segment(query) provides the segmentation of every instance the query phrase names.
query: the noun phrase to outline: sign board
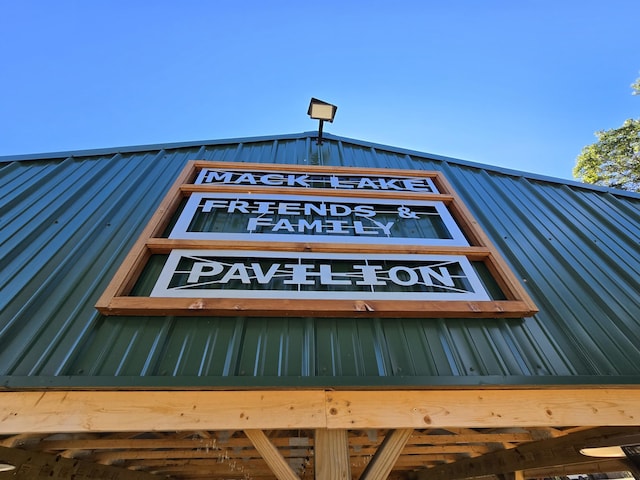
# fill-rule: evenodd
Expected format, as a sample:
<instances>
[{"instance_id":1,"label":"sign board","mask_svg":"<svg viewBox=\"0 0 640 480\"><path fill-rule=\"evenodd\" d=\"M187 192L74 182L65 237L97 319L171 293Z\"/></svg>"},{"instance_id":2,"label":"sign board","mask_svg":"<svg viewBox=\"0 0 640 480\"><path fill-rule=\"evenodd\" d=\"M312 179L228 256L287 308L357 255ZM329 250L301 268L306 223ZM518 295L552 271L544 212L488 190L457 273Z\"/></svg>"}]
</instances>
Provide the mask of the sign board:
<instances>
[{"instance_id":1,"label":"sign board","mask_svg":"<svg viewBox=\"0 0 640 480\"><path fill-rule=\"evenodd\" d=\"M368 190L382 192L386 191L393 192L438 193L437 189L432 179L428 177L365 175L353 173L349 174L315 173L311 171L294 173L255 170L203 168L194 183L204 185L225 185L270 187L315 188L350 190Z\"/></svg>"},{"instance_id":2,"label":"sign board","mask_svg":"<svg viewBox=\"0 0 640 480\"><path fill-rule=\"evenodd\" d=\"M261 298L289 298L321 300L329 296L334 299L383 300L419 300L424 301L447 300L490 300L477 275L466 257L451 255L406 255L368 254L360 255L331 253L189 250L172 250L150 297Z\"/></svg>"},{"instance_id":3,"label":"sign board","mask_svg":"<svg viewBox=\"0 0 640 480\"><path fill-rule=\"evenodd\" d=\"M368 198L364 200L356 198L290 195L207 193L192 193L168 238L174 239L283 241L376 243L385 244L405 244L426 243L430 245L468 246L468 243L443 202Z\"/></svg>"},{"instance_id":4,"label":"sign board","mask_svg":"<svg viewBox=\"0 0 640 480\"><path fill-rule=\"evenodd\" d=\"M96 306L105 315L214 315L313 316L446 317L520 317L534 314L536 307L441 173L432 172L311 166L238 164L217 162L191 161L179 177ZM136 285L152 285L142 290Z\"/></svg>"}]
</instances>

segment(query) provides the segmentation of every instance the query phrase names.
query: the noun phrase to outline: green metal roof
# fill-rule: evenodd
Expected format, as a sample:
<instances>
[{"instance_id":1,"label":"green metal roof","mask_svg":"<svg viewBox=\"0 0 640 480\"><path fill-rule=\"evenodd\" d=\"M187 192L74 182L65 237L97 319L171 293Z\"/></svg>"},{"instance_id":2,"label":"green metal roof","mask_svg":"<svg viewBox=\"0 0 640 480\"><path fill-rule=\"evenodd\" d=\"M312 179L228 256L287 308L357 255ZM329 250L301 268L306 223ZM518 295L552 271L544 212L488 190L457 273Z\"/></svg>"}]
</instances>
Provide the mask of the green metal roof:
<instances>
[{"instance_id":1,"label":"green metal roof","mask_svg":"<svg viewBox=\"0 0 640 480\"><path fill-rule=\"evenodd\" d=\"M55 386L101 387L116 386L165 387L366 386L443 386L573 384L625 384L640 383L640 195L328 135L319 156L311 133L269 137L106 149L78 152L0 157L0 378L9 388ZM188 317L103 317L93 307L178 173L192 159L261 163L334 165L442 171L522 282L541 312L525 319L428 319Z\"/></svg>"}]
</instances>

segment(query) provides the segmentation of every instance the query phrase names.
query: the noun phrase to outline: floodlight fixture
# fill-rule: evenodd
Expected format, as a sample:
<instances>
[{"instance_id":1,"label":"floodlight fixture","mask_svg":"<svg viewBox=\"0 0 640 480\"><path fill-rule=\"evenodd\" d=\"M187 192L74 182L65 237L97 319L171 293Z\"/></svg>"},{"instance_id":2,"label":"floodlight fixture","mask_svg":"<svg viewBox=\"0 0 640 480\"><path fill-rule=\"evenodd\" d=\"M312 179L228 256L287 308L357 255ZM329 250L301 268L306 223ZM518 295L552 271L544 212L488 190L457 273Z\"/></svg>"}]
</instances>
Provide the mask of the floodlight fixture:
<instances>
[{"instance_id":1,"label":"floodlight fixture","mask_svg":"<svg viewBox=\"0 0 640 480\"><path fill-rule=\"evenodd\" d=\"M322 144L323 125L325 121L332 123L335 117L337 106L331 104L321 100L312 97L309 106L307 114L313 119L319 120L318 139L318 145Z\"/></svg>"}]
</instances>

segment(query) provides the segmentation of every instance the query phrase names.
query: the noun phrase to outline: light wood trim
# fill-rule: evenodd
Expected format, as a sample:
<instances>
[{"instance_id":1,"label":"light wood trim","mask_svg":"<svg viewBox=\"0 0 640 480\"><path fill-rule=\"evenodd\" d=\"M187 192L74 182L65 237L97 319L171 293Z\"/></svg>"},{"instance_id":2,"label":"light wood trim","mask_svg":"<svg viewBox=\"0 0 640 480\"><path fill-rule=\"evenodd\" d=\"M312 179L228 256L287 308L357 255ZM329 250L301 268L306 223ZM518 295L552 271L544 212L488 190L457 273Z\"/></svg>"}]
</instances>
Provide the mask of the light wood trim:
<instances>
[{"instance_id":1,"label":"light wood trim","mask_svg":"<svg viewBox=\"0 0 640 480\"><path fill-rule=\"evenodd\" d=\"M438 173L435 179L435 182L439 190L444 194L452 195L454 198L454 202L448 206L451 213L464 233L468 236L472 244L478 245L491 246L492 244L489 238L483 231L471 213L446 178L442 173Z\"/></svg>"},{"instance_id":2,"label":"light wood trim","mask_svg":"<svg viewBox=\"0 0 640 480\"><path fill-rule=\"evenodd\" d=\"M307 429L326 426L325 395L322 390L279 390L274 391L56 391L0 392L0 434L31 432L103 432L213 430L228 429L235 430L256 429L297 428L304 424Z\"/></svg>"},{"instance_id":3,"label":"light wood trim","mask_svg":"<svg viewBox=\"0 0 640 480\"><path fill-rule=\"evenodd\" d=\"M270 441L262 430L248 429L243 431L265 461L275 476L279 480L300 480L298 475L296 474L276 448Z\"/></svg>"},{"instance_id":4,"label":"light wood trim","mask_svg":"<svg viewBox=\"0 0 640 480\"><path fill-rule=\"evenodd\" d=\"M320 188L284 187L247 185L209 184L184 184L180 188L184 195L188 196L194 193L222 193L290 195L333 197L364 198L380 198L402 200L412 200L435 201L443 202L447 205L455 199L452 195L436 193L426 193L386 190L368 190Z\"/></svg>"},{"instance_id":5,"label":"light wood trim","mask_svg":"<svg viewBox=\"0 0 640 480\"><path fill-rule=\"evenodd\" d=\"M488 247L492 253L488 265L490 271L504 292L508 299L513 300L518 299L524 301L528 306L528 310L533 314L538 312L538 308L528 294L518 279L517 280L511 270L489 238L481 228L469 210L443 174L438 173L435 183L441 192L453 195L454 200L449 206L449 210L458 223L460 227L468 236L472 244Z\"/></svg>"},{"instance_id":6,"label":"light wood trim","mask_svg":"<svg viewBox=\"0 0 640 480\"><path fill-rule=\"evenodd\" d=\"M426 435L414 433L408 442L409 444L430 445L468 444L475 443L496 443L533 441L532 434L528 433L475 433Z\"/></svg>"},{"instance_id":7,"label":"light wood trim","mask_svg":"<svg viewBox=\"0 0 640 480\"><path fill-rule=\"evenodd\" d=\"M407 318L456 318L470 316L481 318L520 318L531 314L527 304L521 301L425 301L343 300L328 299L319 300L273 299L247 298L188 298L138 297L114 297L107 306L96 306L103 315L137 315L160 316L181 315L200 316L213 315L228 316L232 315L261 316L309 316L332 317L352 316L394 318L400 316ZM326 293L330 297L331 292Z\"/></svg>"},{"instance_id":8,"label":"light wood trim","mask_svg":"<svg viewBox=\"0 0 640 480\"><path fill-rule=\"evenodd\" d=\"M147 241L147 246L152 254L166 254L175 249L209 249L213 251L218 250L267 250L271 251L342 253L414 254L455 255L463 255L473 261L483 261L491 255L490 249L486 247L480 247L401 245L387 245L336 243L320 242L316 243L300 242L272 242L236 241L231 244L227 241L215 240L188 240L157 238L152 238Z\"/></svg>"},{"instance_id":9,"label":"light wood trim","mask_svg":"<svg viewBox=\"0 0 640 480\"><path fill-rule=\"evenodd\" d=\"M363 168L339 166L302 165L232 162L194 160L195 165L197 169L208 168L212 168L229 169L239 171L260 171L269 172L273 171L280 172L329 174L361 175L365 176L372 175L383 177L412 177L435 178L438 173L433 171L417 170L390 169L384 168Z\"/></svg>"},{"instance_id":10,"label":"light wood trim","mask_svg":"<svg viewBox=\"0 0 640 480\"><path fill-rule=\"evenodd\" d=\"M85 439L45 440L41 443L43 450L49 451L58 450L108 450L115 449L120 450L129 449L137 451L153 449L162 449L173 448L186 450L196 448L213 448L217 443L203 438L193 439L161 439L99 438ZM469 444L519 442L533 441L531 433L515 433L461 434L452 435L446 434L430 435L414 433L407 442L405 449L414 447L430 453L457 453L470 448ZM0 445L13 447L31 440L38 440L42 434L21 434L7 438ZM360 452L367 453L367 447L372 442L366 437L352 437L349 442L352 446L357 445ZM224 442L224 446L230 448L237 447L246 448L251 444L247 439L239 438L231 438ZM293 448L289 442L289 438L270 438L271 444L281 448L288 447ZM307 447L313 447L313 439L309 439ZM481 449L486 447L474 446Z\"/></svg>"},{"instance_id":11,"label":"light wood trim","mask_svg":"<svg viewBox=\"0 0 640 480\"><path fill-rule=\"evenodd\" d=\"M194 161L189 161L173 184L121 265L106 289L96 304L96 309L106 308L112 298L125 294L131 289L149 257L149 253L146 246L146 239L159 235L166 226L170 218L171 213L176 209L182 198L180 190L181 185L191 180L196 171Z\"/></svg>"},{"instance_id":12,"label":"light wood trim","mask_svg":"<svg viewBox=\"0 0 640 480\"><path fill-rule=\"evenodd\" d=\"M415 390L353 390L335 391L313 390L170 391L0 391L0 434L75 432L102 432L277 429L406 429L443 428L452 427L483 428L579 425L584 426L633 426L635 430L640 424L640 386L613 388L554 388Z\"/></svg>"},{"instance_id":13,"label":"light wood trim","mask_svg":"<svg viewBox=\"0 0 640 480\"><path fill-rule=\"evenodd\" d=\"M537 313L539 309L522 286L520 282L514 275L500 254L494 248L494 253L490 255L485 263L494 279L497 281L500 287L509 299L519 299L527 304L529 311L533 314Z\"/></svg>"},{"instance_id":14,"label":"light wood trim","mask_svg":"<svg viewBox=\"0 0 640 480\"><path fill-rule=\"evenodd\" d=\"M328 427L332 428L349 423L352 428L369 428L374 425L378 428L435 428L451 426L461 426L473 428L492 427L515 427L575 425L588 426L613 425L640 425L640 388L602 389L541 389L535 390L493 390L403 391L401 395L393 391L369 392L365 391L333 392L328 395Z\"/></svg>"},{"instance_id":15,"label":"light wood trim","mask_svg":"<svg viewBox=\"0 0 640 480\"><path fill-rule=\"evenodd\" d=\"M462 316L516 318L530 316L538 311L535 305L460 199L442 174L434 172L376 169L356 169L348 167L302 166L221 162L190 161L180 174L96 305L97 310L106 315L234 315L240 313L251 315L308 315L341 316L353 313L364 316L455 317ZM236 191L236 187L190 185L200 168L213 168L254 171L266 171L361 175L378 175L382 177L415 177L432 178L442 194L431 196L447 202L454 218L476 247L429 247L417 245L400 246L302 243L236 242L231 245L225 242L172 240L156 238L166 227L172 214L186 194L192 191ZM386 302L350 301L243 300L165 299L127 296L142 272L152 253L167 253L176 248L217 248L256 249L331 252L384 252L464 255L470 259L483 261L507 297L507 301L469 302L436 301L432 302L390 301ZM315 188L321 195L333 195L370 197L385 192L373 191L358 192ZM267 188L263 190L275 193L292 193L296 188ZM426 198L424 194L409 193L405 198Z\"/></svg>"},{"instance_id":16,"label":"light wood trim","mask_svg":"<svg viewBox=\"0 0 640 480\"><path fill-rule=\"evenodd\" d=\"M413 429L397 429L386 435L384 441L377 451L360 478L360 480L383 480L387 479L404 448L406 443L413 433Z\"/></svg>"},{"instance_id":17,"label":"light wood trim","mask_svg":"<svg viewBox=\"0 0 640 480\"><path fill-rule=\"evenodd\" d=\"M352 480L349 454L348 431L343 429L332 430L322 429L315 430L315 445L314 449L315 469L315 480Z\"/></svg>"}]
</instances>

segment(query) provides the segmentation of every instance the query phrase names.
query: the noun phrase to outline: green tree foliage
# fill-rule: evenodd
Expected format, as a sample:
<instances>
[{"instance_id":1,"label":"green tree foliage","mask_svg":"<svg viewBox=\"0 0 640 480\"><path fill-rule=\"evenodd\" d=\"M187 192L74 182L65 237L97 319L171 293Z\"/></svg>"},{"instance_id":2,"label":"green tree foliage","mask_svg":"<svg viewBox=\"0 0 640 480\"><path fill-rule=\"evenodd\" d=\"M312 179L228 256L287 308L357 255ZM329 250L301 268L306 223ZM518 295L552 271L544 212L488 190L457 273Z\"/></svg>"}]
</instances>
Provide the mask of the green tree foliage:
<instances>
[{"instance_id":1,"label":"green tree foliage","mask_svg":"<svg viewBox=\"0 0 640 480\"><path fill-rule=\"evenodd\" d=\"M577 158L577 162L573 170L573 176L583 182L632 191L640 191L640 119L627 119L621 127L609 130L596 132L597 142L585 147ZM640 95L640 77L632 86L634 95Z\"/></svg>"}]
</instances>

